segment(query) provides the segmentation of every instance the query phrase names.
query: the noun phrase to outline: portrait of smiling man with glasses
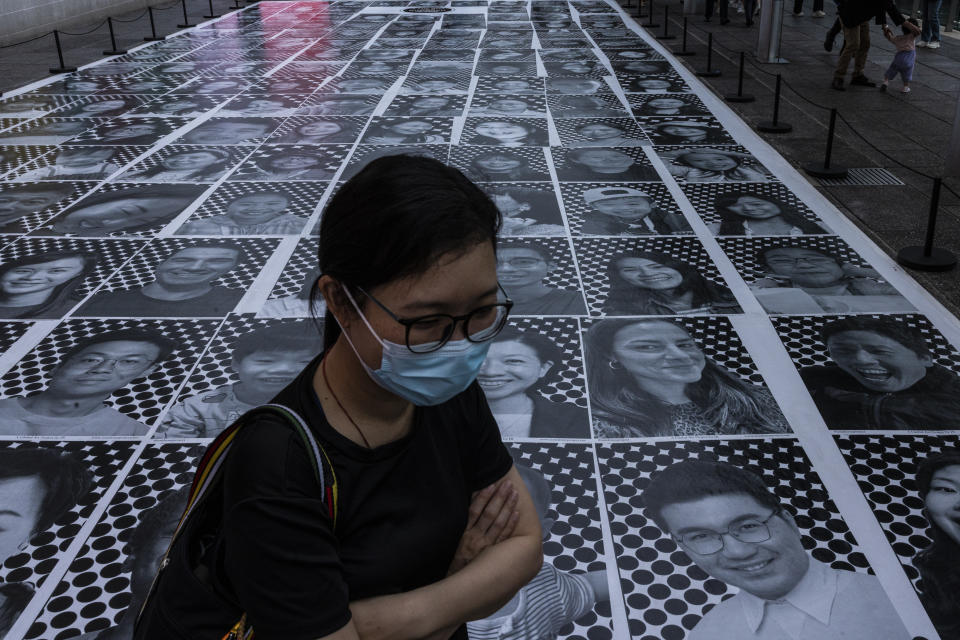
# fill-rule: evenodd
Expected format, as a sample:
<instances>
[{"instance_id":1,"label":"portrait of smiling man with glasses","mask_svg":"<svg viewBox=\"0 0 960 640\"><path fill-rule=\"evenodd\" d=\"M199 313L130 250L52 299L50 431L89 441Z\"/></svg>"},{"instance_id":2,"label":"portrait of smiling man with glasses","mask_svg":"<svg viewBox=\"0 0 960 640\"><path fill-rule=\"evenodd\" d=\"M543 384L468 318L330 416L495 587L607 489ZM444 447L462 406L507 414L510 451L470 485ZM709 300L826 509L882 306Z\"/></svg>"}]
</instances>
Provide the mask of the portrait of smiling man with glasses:
<instances>
[{"instance_id":1,"label":"portrait of smiling man with glasses","mask_svg":"<svg viewBox=\"0 0 960 640\"><path fill-rule=\"evenodd\" d=\"M691 640L791 639L796 640L897 640L911 638L876 577L858 572L837 570L810 557L804 546L800 530L788 509L757 474L726 463L685 460L656 473L642 495L646 512L697 566L713 578L739 590L737 594L712 607L687 636Z\"/></svg>"}]
</instances>

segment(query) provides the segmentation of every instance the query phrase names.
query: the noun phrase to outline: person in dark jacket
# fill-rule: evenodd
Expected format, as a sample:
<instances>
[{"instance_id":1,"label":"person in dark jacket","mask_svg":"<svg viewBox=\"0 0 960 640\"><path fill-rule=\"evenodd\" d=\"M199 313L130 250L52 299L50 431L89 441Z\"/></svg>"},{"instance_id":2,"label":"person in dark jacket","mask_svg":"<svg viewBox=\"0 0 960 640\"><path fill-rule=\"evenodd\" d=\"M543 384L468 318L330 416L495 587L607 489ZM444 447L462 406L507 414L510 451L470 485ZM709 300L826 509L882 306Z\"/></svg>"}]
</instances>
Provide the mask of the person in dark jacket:
<instances>
[{"instance_id":1,"label":"person in dark jacket","mask_svg":"<svg viewBox=\"0 0 960 640\"><path fill-rule=\"evenodd\" d=\"M556 378L563 361L563 352L552 340L538 333L506 327L491 346L477 379L485 395L504 438L589 438L590 434L586 410L573 404L548 400L540 392L551 378Z\"/></svg>"},{"instance_id":2,"label":"person in dark jacket","mask_svg":"<svg viewBox=\"0 0 960 640\"><path fill-rule=\"evenodd\" d=\"M903 322L892 319L863 316L850 316L826 324L821 330L821 338L835 364L806 367L800 373L829 428L838 429L919 429L942 430L960 428L960 378L954 372L933 363L933 357L921 332Z\"/></svg>"}]
</instances>

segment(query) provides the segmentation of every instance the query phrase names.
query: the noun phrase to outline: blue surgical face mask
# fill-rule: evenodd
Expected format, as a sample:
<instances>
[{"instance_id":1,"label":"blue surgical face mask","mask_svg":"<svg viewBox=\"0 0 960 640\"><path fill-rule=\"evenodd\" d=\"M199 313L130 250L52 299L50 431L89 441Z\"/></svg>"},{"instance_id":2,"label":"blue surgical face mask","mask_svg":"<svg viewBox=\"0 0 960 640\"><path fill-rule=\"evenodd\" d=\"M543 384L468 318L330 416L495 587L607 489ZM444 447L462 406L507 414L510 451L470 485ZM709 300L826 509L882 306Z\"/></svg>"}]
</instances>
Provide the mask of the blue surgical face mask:
<instances>
[{"instance_id":1,"label":"blue surgical face mask","mask_svg":"<svg viewBox=\"0 0 960 640\"><path fill-rule=\"evenodd\" d=\"M466 389L476 378L490 347L490 341L475 343L465 339L448 342L439 349L428 353L413 353L406 346L383 340L379 337L361 311L349 291L344 287L344 291L366 326L381 345L382 355L380 369L372 369L364 362L346 331L342 332L366 372L376 384L418 406L434 406L449 400Z\"/></svg>"}]
</instances>

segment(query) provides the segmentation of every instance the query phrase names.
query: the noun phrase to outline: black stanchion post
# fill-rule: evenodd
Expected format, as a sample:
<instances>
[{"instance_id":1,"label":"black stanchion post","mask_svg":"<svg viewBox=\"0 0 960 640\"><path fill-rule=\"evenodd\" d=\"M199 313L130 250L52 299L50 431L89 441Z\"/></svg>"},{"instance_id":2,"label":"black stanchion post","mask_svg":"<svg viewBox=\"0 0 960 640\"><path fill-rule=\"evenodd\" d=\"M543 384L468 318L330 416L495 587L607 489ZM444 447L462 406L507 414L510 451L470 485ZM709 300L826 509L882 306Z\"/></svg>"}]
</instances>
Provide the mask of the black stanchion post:
<instances>
[{"instance_id":1,"label":"black stanchion post","mask_svg":"<svg viewBox=\"0 0 960 640\"><path fill-rule=\"evenodd\" d=\"M76 71L78 67L69 67L65 65L60 38L58 30L54 29L53 32L60 66L56 68L50 68L49 71L54 74L65 73L70 73Z\"/></svg>"},{"instance_id":2,"label":"black stanchion post","mask_svg":"<svg viewBox=\"0 0 960 640\"><path fill-rule=\"evenodd\" d=\"M739 54L738 87L736 94L727 94L724 98L728 101L736 103L744 103L753 102L756 98L752 95L743 93L744 72L745 60L745 54L742 50Z\"/></svg>"},{"instance_id":3,"label":"black stanchion post","mask_svg":"<svg viewBox=\"0 0 960 640\"><path fill-rule=\"evenodd\" d=\"M771 121L765 121L758 124L757 129L762 132L771 133L786 133L792 131L792 125L785 123L779 121L779 110L782 78L781 74L777 74L775 88L773 117Z\"/></svg>"},{"instance_id":4,"label":"black stanchion post","mask_svg":"<svg viewBox=\"0 0 960 640\"><path fill-rule=\"evenodd\" d=\"M152 35L148 37L144 37L144 41L151 42L156 41L160 41L165 39L165 37L158 37L156 31L154 15L152 6L148 6L149 20L150 21L151 33Z\"/></svg>"},{"instance_id":5,"label":"black stanchion post","mask_svg":"<svg viewBox=\"0 0 960 640\"><path fill-rule=\"evenodd\" d=\"M669 22L669 5L664 5L664 17L663 34L656 39L661 40L671 40L676 39L676 36L669 34L668 30Z\"/></svg>"},{"instance_id":6,"label":"black stanchion post","mask_svg":"<svg viewBox=\"0 0 960 640\"><path fill-rule=\"evenodd\" d=\"M909 268L924 271L947 271L956 266L957 260L955 255L947 250L934 247L936 221L939 205L939 197L942 184L942 177L935 177L928 218L925 243L923 246L909 246L902 249L898 252L897 259L898 263Z\"/></svg>"},{"instance_id":7,"label":"black stanchion post","mask_svg":"<svg viewBox=\"0 0 960 640\"><path fill-rule=\"evenodd\" d=\"M804 166L804 170L809 174L818 178L824 178L841 179L847 177L848 171L845 167L835 166L831 166L831 159L833 143L837 117L837 109L831 109L824 160L822 164L812 164Z\"/></svg>"},{"instance_id":8,"label":"black stanchion post","mask_svg":"<svg viewBox=\"0 0 960 640\"><path fill-rule=\"evenodd\" d=\"M187 9L186 0L181 0L184 23L176 25L179 28L189 28L197 25L190 23L188 16Z\"/></svg>"},{"instance_id":9,"label":"black stanchion post","mask_svg":"<svg viewBox=\"0 0 960 640\"><path fill-rule=\"evenodd\" d=\"M681 57L686 57L696 55L696 52L687 49L687 40L688 18L684 16L683 20L682 41L681 51L672 51L673 55Z\"/></svg>"},{"instance_id":10,"label":"black stanchion post","mask_svg":"<svg viewBox=\"0 0 960 640\"><path fill-rule=\"evenodd\" d=\"M204 15L203 18L210 19L220 17L220 14L215 14L212 0L208 0L209 10L209 15Z\"/></svg>"},{"instance_id":11,"label":"black stanchion post","mask_svg":"<svg viewBox=\"0 0 960 640\"><path fill-rule=\"evenodd\" d=\"M121 50L117 48L115 35L112 18L108 16L107 21L112 49L103 51L103 55L120 55L126 53L128 50Z\"/></svg>"},{"instance_id":12,"label":"black stanchion post","mask_svg":"<svg viewBox=\"0 0 960 640\"><path fill-rule=\"evenodd\" d=\"M707 62L706 69L702 71L698 71L697 75L701 77L717 77L721 75L721 71L712 69L713 32L709 33L708 32L707 54Z\"/></svg>"},{"instance_id":13,"label":"black stanchion post","mask_svg":"<svg viewBox=\"0 0 960 640\"><path fill-rule=\"evenodd\" d=\"M243 6L240 2L240 0L234 0L234 7L235 9L239 9L243 7Z\"/></svg>"},{"instance_id":14,"label":"black stanchion post","mask_svg":"<svg viewBox=\"0 0 960 640\"><path fill-rule=\"evenodd\" d=\"M648 29L658 28L660 25L654 23L654 9L653 0L648 0L647 14L648 18L648 22L644 26Z\"/></svg>"}]
</instances>

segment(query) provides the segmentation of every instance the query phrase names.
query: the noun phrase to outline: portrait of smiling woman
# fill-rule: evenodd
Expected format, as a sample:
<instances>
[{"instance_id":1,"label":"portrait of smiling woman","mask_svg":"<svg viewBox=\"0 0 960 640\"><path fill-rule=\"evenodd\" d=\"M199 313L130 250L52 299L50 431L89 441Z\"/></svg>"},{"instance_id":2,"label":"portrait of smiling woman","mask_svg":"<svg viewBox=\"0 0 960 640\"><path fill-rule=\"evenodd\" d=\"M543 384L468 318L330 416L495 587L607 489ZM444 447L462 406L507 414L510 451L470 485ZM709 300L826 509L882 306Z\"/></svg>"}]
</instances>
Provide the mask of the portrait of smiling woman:
<instances>
[{"instance_id":1,"label":"portrait of smiling woman","mask_svg":"<svg viewBox=\"0 0 960 640\"><path fill-rule=\"evenodd\" d=\"M60 318L80 300L73 295L85 278L92 273L97 261L95 256L71 250L42 253L23 257L0 265L0 318Z\"/></svg>"},{"instance_id":2,"label":"portrait of smiling woman","mask_svg":"<svg viewBox=\"0 0 960 640\"><path fill-rule=\"evenodd\" d=\"M923 512L930 524L929 533L932 543L916 555L913 561L921 576L920 589L921 600L943 640L960 637L960 527L960 449L944 448L941 452L928 457L919 464L916 479L921 497L924 501Z\"/></svg>"},{"instance_id":3,"label":"portrait of smiling woman","mask_svg":"<svg viewBox=\"0 0 960 640\"><path fill-rule=\"evenodd\" d=\"M720 222L707 225L713 234L722 236L731 235L790 235L823 234L828 233L823 227L799 213L795 208L775 196L737 192L719 194L714 200L714 207L720 218Z\"/></svg>"},{"instance_id":4,"label":"portrait of smiling woman","mask_svg":"<svg viewBox=\"0 0 960 640\"><path fill-rule=\"evenodd\" d=\"M173 546L134 631L134 640L166 640L223 637L243 613L258 638L351 640L382 637L467 639L465 622L494 614L537 574L542 564L541 531L535 506L505 446L476 378L490 345L505 324L511 303L497 283L495 241L501 218L491 200L458 171L429 158L390 156L373 161L335 193L322 216L314 297L325 299L324 349L273 401L299 414L324 449L340 488L335 522L327 508L312 466L314 459L295 431L273 417L257 417L240 430L224 462L219 506L192 520Z\"/></svg>"},{"instance_id":5,"label":"portrait of smiling woman","mask_svg":"<svg viewBox=\"0 0 960 640\"><path fill-rule=\"evenodd\" d=\"M608 438L731 434L788 433L789 428L770 392L746 382L708 358L686 329L677 322L657 319L612 319L596 322L585 334L587 370L596 436Z\"/></svg>"}]
</instances>

